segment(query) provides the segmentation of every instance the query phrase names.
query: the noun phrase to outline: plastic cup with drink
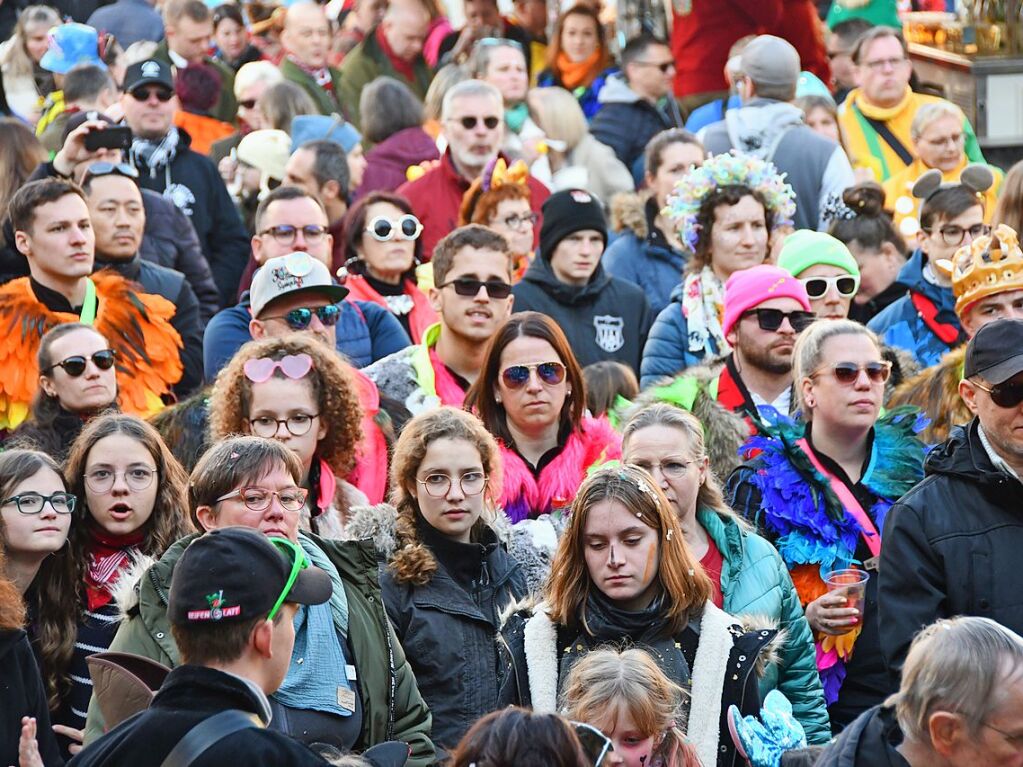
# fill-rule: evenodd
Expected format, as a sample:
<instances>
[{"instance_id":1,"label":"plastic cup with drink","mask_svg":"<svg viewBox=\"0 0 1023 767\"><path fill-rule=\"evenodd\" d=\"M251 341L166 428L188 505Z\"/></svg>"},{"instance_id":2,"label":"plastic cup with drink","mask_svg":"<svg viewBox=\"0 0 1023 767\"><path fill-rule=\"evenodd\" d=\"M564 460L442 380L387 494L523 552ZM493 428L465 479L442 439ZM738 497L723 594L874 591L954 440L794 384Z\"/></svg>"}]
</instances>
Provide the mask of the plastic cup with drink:
<instances>
[{"instance_id":1,"label":"plastic cup with drink","mask_svg":"<svg viewBox=\"0 0 1023 767\"><path fill-rule=\"evenodd\" d=\"M850 625L858 625L862 620L864 610L866 586L870 575L865 571L853 568L832 571L827 573L824 580L829 593L843 596L846 601L845 607L857 609L858 613L855 617L855 624Z\"/></svg>"}]
</instances>

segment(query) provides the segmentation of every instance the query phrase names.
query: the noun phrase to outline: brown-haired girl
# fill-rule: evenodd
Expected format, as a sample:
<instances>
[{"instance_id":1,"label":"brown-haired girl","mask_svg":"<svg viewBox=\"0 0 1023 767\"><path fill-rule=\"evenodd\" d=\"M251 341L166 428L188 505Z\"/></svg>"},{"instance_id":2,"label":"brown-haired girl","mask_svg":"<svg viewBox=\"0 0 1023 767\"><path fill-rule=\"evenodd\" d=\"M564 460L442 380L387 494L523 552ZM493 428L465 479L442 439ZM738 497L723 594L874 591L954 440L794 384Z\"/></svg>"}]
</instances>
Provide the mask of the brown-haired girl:
<instances>
[{"instance_id":1,"label":"brown-haired girl","mask_svg":"<svg viewBox=\"0 0 1023 767\"><path fill-rule=\"evenodd\" d=\"M534 231L538 216L530 208L531 195L527 180L530 173L523 162L516 162L509 168L501 157L489 162L480 177L473 181L463 197L459 213L458 227L473 223L486 226L503 235L508 241L514 261L513 282L518 282L531 262L535 242Z\"/></svg>"},{"instance_id":2,"label":"brown-haired girl","mask_svg":"<svg viewBox=\"0 0 1023 767\"><path fill-rule=\"evenodd\" d=\"M391 474L397 517L389 507L383 527L394 526L388 566L380 577L385 606L414 671L419 688L433 715L432 740L442 747L453 748L477 718L499 707L498 651L494 639L503 610L526 595L526 582L519 564L507 553L493 527L497 512L492 501L501 484L500 454L494 439L475 416L448 406L413 417L403 430L395 446Z\"/></svg>"},{"instance_id":3,"label":"brown-haired girl","mask_svg":"<svg viewBox=\"0 0 1023 767\"><path fill-rule=\"evenodd\" d=\"M309 491L302 526L329 538L341 537L350 506L368 503L364 494L342 477L349 477L355 468L357 450L362 438L362 416L355 377L338 355L323 344L302 333L250 342L239 350L217 378L209 399L210 434L215 441L236 434L249 434L282 442L302 461L301 486ZM359 471L386 473L386 448L370 452Z\"/></svg>"},{"instance_id":4,"label":"brown-haired girl","mask_svg":"<svg viewBox=\"0 0 1023 767\"><path fill-rule=\"evenodd\" d=\"M587 119L591 119L600 110L598 95L608 75L613 72L607 43L598 13L592 5L579 3L563 12L557 20L548 51L548 68L539 74L537 81L539 87L561 87L575 95Z\"/></svg>"},{"instance_id":5,"label":"brown-haired girl","mask_svg":"<svg viewBox=\"0 0 1023 767\"><path fill-rule=\"evenodd\" d=\"M768 629L746 632L711 602L712 585L687 548L677 514L646 471L623 465L597 470L579 487L565 533L561 536L543 604L513 614L501 629L502 646L507 649L507 676L502 699L507 704L530 705L537 711L553 711L570 671L588 652L606 644L630 643L649 651L663 673L690 694L690 705L676 721L692 741L703 765L731 765L741 763L727 732L726 713L732 703L748 714L758 711L760 698L754 669L759 654L777 633Z\"/></svg>"}]
</instances>

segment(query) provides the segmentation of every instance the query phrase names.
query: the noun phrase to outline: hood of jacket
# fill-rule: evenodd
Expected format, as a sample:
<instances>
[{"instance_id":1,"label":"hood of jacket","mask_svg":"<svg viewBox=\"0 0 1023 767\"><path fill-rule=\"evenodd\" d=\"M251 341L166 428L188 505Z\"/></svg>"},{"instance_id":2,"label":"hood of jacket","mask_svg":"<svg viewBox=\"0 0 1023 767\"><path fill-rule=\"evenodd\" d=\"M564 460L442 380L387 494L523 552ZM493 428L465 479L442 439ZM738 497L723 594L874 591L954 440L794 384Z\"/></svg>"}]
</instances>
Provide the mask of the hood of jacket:
<instances>
[{"instance_id":1,"label":"hood of jacket","mask_svg":"<svg viewBox=\"0 0 1023 767\"><path fill-rule=\"evenodd\" d=\"M952 429L948 440L931 451L925 462L925 474L929 476L933 474L960 478L972 483L984 485L1000 485L1013 479L995 467L981 441L978 432L979 421L975 418L969 423Z\"/></svg>"},{"instance_id":2,"label":"hood of jacket","mask_svg":"<svg viewBox=\"0 0 1023 767\"><path fill-rule=\"evenodd\" d=\"M367 160L376 160L406 166L417 165L425 158L436 158L440 156L435 141L418 125L396 132L367 152Z\"/></svg>"},{"instance_id":3,"label":"hood of jacket","mask_svg":"<svg viewBox=\"0 0 1023 767\"><path fill-rule=\"evenodd\" d=\"M669 244L662 231L657 228L655 223L658 212L656 202L648 191L639 193L622 193L613 197L610 205L611 229L623 233L629 231L645 246L645 255L668 264L681 272L687 262L687 255L675 249Z\"/></svg>"},{"instance_id":4,"label":"hood of jacket","mask_svg":"<svg viewBox=\"0 0 1023 767\"><path fill-rule=\"evenodd\" d=\"M597 300L601 292L610 283L611 277L604 270L602 265L598 262L597 266L588 283L581 286L569 285L558 280L551 267L549 259L543 257L539 257L534 259L524 276L523 281L535 284L557 302L568 306L589 303Z\"/></svg>"},{"instance_id":5,"label":"hood of jacket","mask_svg":"<svg viewBox=\"0 0 1023 767\"><path fill-rule=\"evenodd\" d=\"M879 706L866 711L842 731L820 756L815 767L857 767L861 765L869 765L873 767L909 767L908 763L895 748L902 738L894 713L894 708Z\"/></svg>"},{"instance_id":6,"label":"hood of jacket","mask_svg":"<svg viewBox=\"0 0 1023 767\"><path fill-rule=\"evenodd\" d=\"M896 279L897 283L907 289L923 294L940 305L939 300L942 291L951 295L951 289L945 289L927 280L924 276L924 269L927 263L927 258L920 248L914 250L908 260L900 270Z\"/></svg>"},{"instance_id":7,"label":"hood of jacket","mask_svg":"<svg viewBox=\"0 0 1023 767\"><path fill-rule=\"evenodd\" d=\"M803 124L803 113L799 108L789 103L767 99L754 99L739 108L728 110L724 116L729 138L733 147L740 151L765 160L773 157L775 149L783 136L790 129Z\"/></svg>"},{"instance_id":8,"label":"hood of jacket","mask_svg":"<svg viewBox=\"0 0 1023 767\"><path fill-rule=\"evenodd\" d=\"M640 95L630 88L622 73L617 73L609 76L606 80L598 95L598 101L603 104L616 103L623 103L627 104L636 103L643 100Z\"/></svg>"}]
</instances>

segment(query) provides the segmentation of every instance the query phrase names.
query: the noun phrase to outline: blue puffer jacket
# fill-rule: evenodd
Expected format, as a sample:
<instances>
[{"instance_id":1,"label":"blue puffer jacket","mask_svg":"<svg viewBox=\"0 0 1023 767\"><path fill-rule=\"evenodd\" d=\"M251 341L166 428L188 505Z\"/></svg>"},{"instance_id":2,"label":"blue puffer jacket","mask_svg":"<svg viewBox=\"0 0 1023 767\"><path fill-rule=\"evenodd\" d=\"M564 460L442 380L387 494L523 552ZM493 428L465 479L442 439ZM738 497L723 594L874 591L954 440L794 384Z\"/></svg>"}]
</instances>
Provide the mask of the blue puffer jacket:
<instances>
[{"instance_id":1,"label":"blue puffer jacket","mask_svg":"<svg viewBox=\"0 0 1023 767\"><path fill-rule=\"evenodd\" d=\"M612 217L614 228L622 230L617 238L608 246L603 255L603 264L606 271L613 276L633 283L643 289L654 313L659 313L671 301L671 291L680 283L682 271L688 259L687 254L673 248L654 224L657 213L657 203L653 198L634 195L618 195L612 202Z\"/></svg>"},{"instance_id":2,"label":"blue puffer jacket","mask_svg":"<svg viewBox=\"0 0 1023 767\"><path fill-rule=\"evenodd\" d=\"M936 321L950 325L959 330L959 337L951 344L941 340L927 325L913 304L910 292L896 300L869 321L868 328L877 333L883 344L904 349L914 356L922 369L937 364L945 353L966 339L954 310L955 300L952 289L935 285L924 278L925 255L918 248L900 271L897 282L909 291L920 293L937 307Z\"/></svg>"},{"instance_id":3,"label":"blue puffer jacket","mask_svg":"<svg viewBox=\"0 0 1023 767\"><path fill-rule=\"evenodd\" d=\"M828 715L816 666L816 654L811 631L785 564L774 547L759 535L743 530L735 520L727 519L708 509L702 508L697 511L697 519L722 554L721 588L724 601L723 609L732 616L749 615L765 616L775 621L786 634L779 662L769 666L760 680L761 700L772 688L781 691L793 705L794 714L804 729L809 743L827 743L831 737Z\"/></svg>"},{"instance_id":4,"label":"blue puffer jacket","mask_svg":"<svg viewBox=\"0 0 1023 767\"><path fill-rule=\"evenodd\" d=\"M671 301L658 315L651 329L644 347L641 365L641 388L645 388L666 376L672 376L687 368L718 357L726 350L719 350L712 336L702 354L690 351L688 341L689 336L688 323L682 312L683 284L677 284L670 296Z\"/></svg>"},{"instance_id":5,"label":"blue puffer jacket","mask_svg":"<svg viewBox=\"0 0 1023 767\"><path fill-rule=\"evenodd\" d=\"M599 74L589 86L580 86L574 89L570 89L563 85L558 76L550 69L543 70L538 76L537 87L559 87L566 88L578 101L583 111L587 121L591 120L604 105L599 101L598 95L609 77L619 71L616 67L610 67Z\"/></svg>"}]
</instances>

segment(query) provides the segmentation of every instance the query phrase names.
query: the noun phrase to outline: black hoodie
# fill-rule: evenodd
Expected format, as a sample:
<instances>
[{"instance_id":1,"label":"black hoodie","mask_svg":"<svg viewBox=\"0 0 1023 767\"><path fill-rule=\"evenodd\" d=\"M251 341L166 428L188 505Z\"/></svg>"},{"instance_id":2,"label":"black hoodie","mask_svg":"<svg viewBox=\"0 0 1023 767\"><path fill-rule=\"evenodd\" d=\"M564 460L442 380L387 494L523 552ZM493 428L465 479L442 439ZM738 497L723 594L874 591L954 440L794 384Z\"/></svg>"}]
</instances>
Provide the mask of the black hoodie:
<instances>
[{"instance_id":1,"label":"black hoodie","mask_svg":"<svg viewBox=\"0 0 1023 767\"><path fill-rule=\"evenodd\" d=\"M972 615L990 618L1016 632L1023 632L1023 569L1020 565L1020 554L1023 550L1023 483L995 467L979 438L977 419L954 429L949 439L930 454L925 464L926 478L891 508L885 521L879 578L880 642L892 679L896 683L912 638L920 628L943 616Z\"/></svg>"},{"instance_id":2,"label":"black hoodie","mask_svg":"<svg viewBox=\"0 0 1023 767\"><path fill-rule=\"evenodd\" d=\"M537 257L527 271L521 282L514 287L514 311L537 311L549 315L563 330L580 365L584 366L604 360L613 360L626 364L638 374L643 348L654 317L644 292L634 284L610 276L598 265L589 282L582 286L573 286L558 280L546 258Z\"/></svg>"},{"instance_id":3,"label":"black hoodie","mask_svg":"<svg viewBox=\"0 0 1023 767\"><path fill-rule=\"evenodd\" d=\"M862 714L837 736L819 757L814 767L910 767L908 763L896 749L903 738L894 714L894 709L876 705Z\"/></svg>"}]
</instances>

